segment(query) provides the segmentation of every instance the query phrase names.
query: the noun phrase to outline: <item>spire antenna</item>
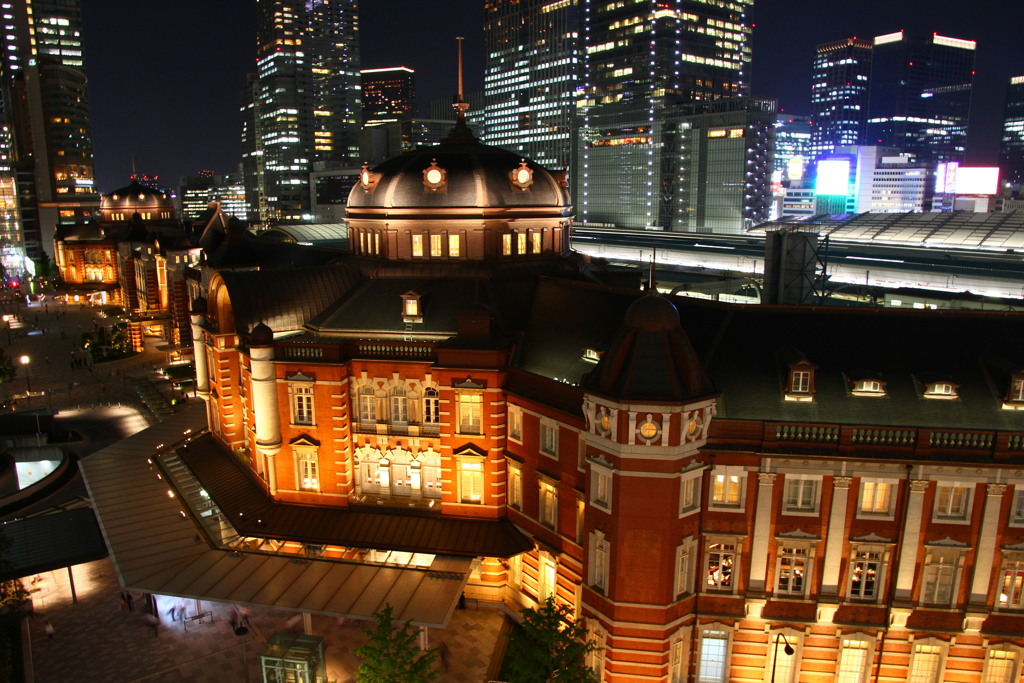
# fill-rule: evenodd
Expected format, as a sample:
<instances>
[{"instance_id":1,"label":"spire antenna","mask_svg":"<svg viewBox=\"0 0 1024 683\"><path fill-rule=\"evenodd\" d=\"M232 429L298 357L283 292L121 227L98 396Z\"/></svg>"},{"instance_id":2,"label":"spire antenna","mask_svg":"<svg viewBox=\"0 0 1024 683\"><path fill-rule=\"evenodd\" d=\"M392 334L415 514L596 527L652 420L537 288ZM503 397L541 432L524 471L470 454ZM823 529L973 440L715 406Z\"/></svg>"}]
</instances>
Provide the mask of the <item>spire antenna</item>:
<instances>
[{"instance_id":1,"label":"spire antenna","mask_svg":"<svg viewBox=\"0 0 1024 683\"><path fill-rule=\"evenodd\" d=\"M457 43L458 67L457 71L458 79L458 90L457 99L453 106L457 113L457 122L464 120L466 110L469 108L469 104L465 102L464 96L463 73L463 62L462 49L463 37L456 37Z\"/></svg>"},{"instance_id":2,"label":"spire antenna","mask_svg":"<svg viewBox=\"0 0 1024 683\"><path fill-rule=\"evenodd\" d=\"M656 257L656 247L652 251L651 261L649 268L649 275L648 290L652 293L656 293L655 269Z\"/></svg>"}]
</instances>

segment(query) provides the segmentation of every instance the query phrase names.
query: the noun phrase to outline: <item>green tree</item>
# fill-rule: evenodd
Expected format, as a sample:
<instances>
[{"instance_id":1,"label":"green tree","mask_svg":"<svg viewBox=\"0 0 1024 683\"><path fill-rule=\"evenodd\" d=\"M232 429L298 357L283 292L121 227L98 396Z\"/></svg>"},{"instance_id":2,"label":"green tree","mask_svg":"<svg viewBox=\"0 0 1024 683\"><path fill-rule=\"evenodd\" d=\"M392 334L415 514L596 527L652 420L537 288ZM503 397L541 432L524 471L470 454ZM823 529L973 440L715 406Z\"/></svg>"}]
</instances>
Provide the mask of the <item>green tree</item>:
<instances>
[{"instance_id":1,"label":"green tree","mask_svg":"<svg viewBox=\"0 0 1024 683\"><path fill-rule=\"evenodd\" d=\"M111 329L109 343L113 350L122 356L131 355L134 351L132 344L131 337L126 323L120 322L114 324Z\"/></svg>"},{"instance_id":2,"label":"green tree","mask_svg":"<svg viewBox=\"0 0 1024 683\"><path fill-rule=\"evenodd\" d=\"M358 683L430 683L436 679L437 673L433 666L438 654L434 649L423 651L417 645L418 634L409 621L400 625L393 620L392 607L389 603L383 610L375 612L376 626L362 631L368 638L366 643L352 651L361 661L355 676Z\"/></svg>"},{"instance_id":3,"label":"green tree","mask_svg":"<svg viewBox=\"0 0 1024 683\"><path fill-rule=\"evenodd\" d=\"M510 640L505 667L510 683L589 683L598 681L596 675L585 663L586 655L598 648L598 644L588 638L588 631L581 620L572 620L572 611L567 605L555 603L554 597L550 597L538 608L521 610L522 623L509 636Z\"/></svg>"},{"instance_id":4,"label":"green tree","mask_svg":"<svg viewBox=\"0 0 1024 683\"><path fill-rule=\"evenodd\" d=\"M6 383L14 381L16 374L16 368L14 364L13 359L2 350L0 350L0 384Z\"/></svg>"}]
</instances>

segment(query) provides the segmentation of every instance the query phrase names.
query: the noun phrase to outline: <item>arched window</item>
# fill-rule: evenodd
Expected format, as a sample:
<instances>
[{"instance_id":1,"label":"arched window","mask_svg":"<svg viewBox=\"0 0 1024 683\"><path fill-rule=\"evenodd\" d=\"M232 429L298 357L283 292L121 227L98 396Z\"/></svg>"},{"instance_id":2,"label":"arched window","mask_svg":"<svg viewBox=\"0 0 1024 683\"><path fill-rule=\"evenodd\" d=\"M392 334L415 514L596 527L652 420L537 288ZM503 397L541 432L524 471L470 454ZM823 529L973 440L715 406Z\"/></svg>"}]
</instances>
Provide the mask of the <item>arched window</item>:
<instances>
[{"instance_id":1,"label":"arched window","mask_svg":"<svg viewBox=\"0 0 1024 683\"><path fill-rule=\"evenodd\" d=\"M424 390L423 405L423 424L437 424L439 421L439 391L435 388L428 388Z\"/></svg>"}]
</instances>

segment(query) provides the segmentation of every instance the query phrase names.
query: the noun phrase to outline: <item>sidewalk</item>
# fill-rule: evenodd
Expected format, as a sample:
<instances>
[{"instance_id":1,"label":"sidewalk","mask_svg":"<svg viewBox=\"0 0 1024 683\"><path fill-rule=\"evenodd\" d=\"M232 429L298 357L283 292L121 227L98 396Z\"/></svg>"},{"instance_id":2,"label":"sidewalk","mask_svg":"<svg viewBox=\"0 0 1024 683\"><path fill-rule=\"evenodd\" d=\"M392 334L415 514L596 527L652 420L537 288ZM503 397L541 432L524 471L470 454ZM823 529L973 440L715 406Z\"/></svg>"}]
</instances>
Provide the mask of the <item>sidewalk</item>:
<instances>
[{"instance_id":1,"label":"sidewalk","mask_svg":"<svg viewBox=\"0 0 1024 683\"><path fill-rule=\"evenodd\" d=\"M125 682L255 683L260 681L259 654L269 637L280 631L303 632L302 615L281 610L252 608L248 635L236 636L230 626L232 606L202 601L198 608L212 611L212 620L204 619L204 623L171 621L167 612L179 599L159 597L160 621L155 633L147 619L142 596L135 598L133 612L121 609L120 588L110 559L73 567L78 604L72 603L67 569L46 573L34 587L33 600L37 616L28 622L35 683L62 683L72 679L80 683ZM449 669L438 677L440 683L482 683L499 635L503 615L496 610L483 609L456 610L446 630L429 632L431 647L444 640L449 650ZM362 631L369 624L316 615L312 617L313 633L325 637L328 681L351 683L359 661L350 651L365 641ZM185 600L187 616L197 614L196 600ZM44 630L47 620L54 625L55 637L48 640Z\"/></svg>"}]
</instances>

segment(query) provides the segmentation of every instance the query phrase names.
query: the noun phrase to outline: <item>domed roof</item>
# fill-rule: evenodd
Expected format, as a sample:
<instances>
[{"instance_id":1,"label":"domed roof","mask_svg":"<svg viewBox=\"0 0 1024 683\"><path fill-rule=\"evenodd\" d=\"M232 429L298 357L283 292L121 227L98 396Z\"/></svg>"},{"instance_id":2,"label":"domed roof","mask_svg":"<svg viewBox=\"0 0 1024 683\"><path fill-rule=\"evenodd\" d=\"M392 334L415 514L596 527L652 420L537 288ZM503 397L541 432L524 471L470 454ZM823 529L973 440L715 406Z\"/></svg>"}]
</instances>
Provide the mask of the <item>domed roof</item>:
<instances>
[{"instance_id":1,"label":"domed roof","mask_svg":"<svg viewBox=\"0 0 1024 683\"><path fill-rule=\"evenodd\" d=\"M127 186L101 196L101 209L105 210L116 209L126 210L151 209L163 206L172 207L172 202L169 196L159 190L143 185L134 180Z\"/></svg>"},{"instance_id":2,"label":"domed roof","mask_svg":"<svg viewBox=\"0 0 1024 683\"><path fill-rule=\"evenodd\" d=\"M555 174L511 151L481 144L460 119L449 136L438 145L418 149L387 161L372 169L364 168L361 178L350 192L347 208L349 216L379 215L381 209L428 209L435 213L438 209L518 209L557 208L559 215L569 215L569 200L562 173Z\"/></svg>"},{"instance_id":3,"label":"domed roof","mask_svg":"<svg viewBox=\"0 0 1024 683\"><path fill-rule=\"evenodd\" d=\"M713 395L714 389L686 333L681 326L678 311L671 301L652 292L639 298L627 309L623 324L616 333L610 346L584 383L587 389L621 400L682 401Z\"/></svg>"},{"instance_id":4,"label":"domed roof","mask_svg":"<svg viewBox=\"0 0 1024 683\"><path fill-rule=\"evenodd\" d=\"M253 327L249 335L250 346L266 346L272 344L274 339L272 329L266 323L261 322Z\"/></svg>"}]
</instances>

